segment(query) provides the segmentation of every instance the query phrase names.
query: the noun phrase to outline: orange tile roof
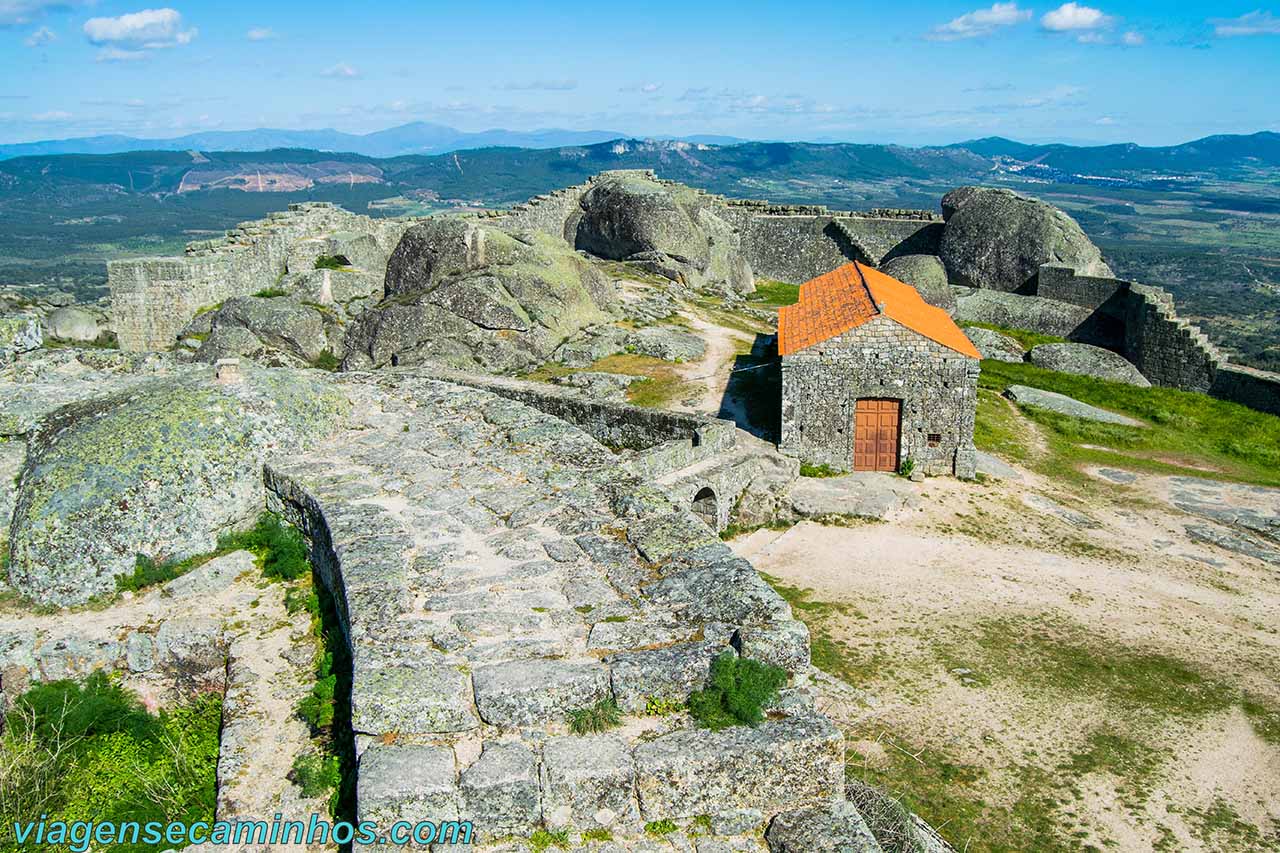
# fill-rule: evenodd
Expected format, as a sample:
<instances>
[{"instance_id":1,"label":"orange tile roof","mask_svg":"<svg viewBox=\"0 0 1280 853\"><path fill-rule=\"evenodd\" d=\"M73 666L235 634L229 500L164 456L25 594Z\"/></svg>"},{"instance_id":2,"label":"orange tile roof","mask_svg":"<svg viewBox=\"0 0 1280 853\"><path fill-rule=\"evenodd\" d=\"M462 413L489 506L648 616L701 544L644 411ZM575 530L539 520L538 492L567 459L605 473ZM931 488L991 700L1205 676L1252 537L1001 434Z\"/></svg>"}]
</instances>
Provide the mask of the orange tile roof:
<instances>
[{"instance_id":1,"label":"orange tile roof","mask_svg":"<svg viewBox=\"0 0 1280 853\"><path fill-rule=\"evenodd\" d=\"M876 316L881 314L930 339L966 356L980 358L978 351L944 309L927 304L914 288L872 268L852 262L801 285L797 303L780 309L778 327L779 355L788 355L856 328Z\"/></svg>"}]
</instances>

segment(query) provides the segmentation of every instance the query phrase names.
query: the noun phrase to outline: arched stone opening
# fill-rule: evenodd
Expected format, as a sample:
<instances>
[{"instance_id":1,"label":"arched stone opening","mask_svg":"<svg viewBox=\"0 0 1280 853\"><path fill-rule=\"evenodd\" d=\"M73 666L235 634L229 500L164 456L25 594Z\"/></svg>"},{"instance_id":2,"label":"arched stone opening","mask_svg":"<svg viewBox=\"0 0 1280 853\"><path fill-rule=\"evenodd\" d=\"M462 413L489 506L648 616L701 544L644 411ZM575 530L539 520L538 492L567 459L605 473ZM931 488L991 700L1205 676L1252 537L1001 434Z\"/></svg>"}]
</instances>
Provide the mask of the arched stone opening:
<instances>
[{"instance_id":1,"label":"arched stone opening","mask_svg":"<svg viewBox=\"0 0 1280 853\"><path fill-rule=\"evenodd\" d=\"M691 508L694 514L700 518L713 530L719 530L719 523L717 497L713 489L709 487L703 487L695 494Z\"/></svg>"}]
</instances>

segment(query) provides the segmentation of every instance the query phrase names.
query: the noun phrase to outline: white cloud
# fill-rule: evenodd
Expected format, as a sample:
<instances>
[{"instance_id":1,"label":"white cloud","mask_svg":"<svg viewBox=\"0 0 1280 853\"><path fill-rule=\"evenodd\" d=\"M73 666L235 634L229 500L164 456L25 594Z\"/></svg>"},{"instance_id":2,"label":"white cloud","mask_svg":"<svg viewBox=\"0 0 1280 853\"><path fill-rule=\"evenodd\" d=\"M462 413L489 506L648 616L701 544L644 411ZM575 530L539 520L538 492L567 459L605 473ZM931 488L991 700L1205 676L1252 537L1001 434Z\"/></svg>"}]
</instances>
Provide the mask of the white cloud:
<instances>
[{"instance_id":1,"label":"white cloud","mask_svg":"<svg viewBox=\"0 0 1280 853\"><path fill-rule=\"evenodd\" d=\"M53 110L36 114L31 116L32 120L38 122L57 122L66 121L74 117L69 112Z\"/></svg>"},{"instance_id":2,"label":"white cloud","mask_svg":"<svg viewBox=\"0 0 1280 853\"><path fill-rule=\"evenodd\" d=\"M247 39L251 41L261 41L273 39L277 36L273 29L266 27L256 27L248 30L246 34Z\"/></svg>"},{"instance_id":3,"label":"white cloud","mask_svg":"<svg viewBox=\"0 0 1280 853\"><path fill-rule=\"evenodd\" d=\"M1117 124L1116 119L1110 116L1102 116L1095 120L1094 124L1101 126L1113 126Z\"/></svg>"},{"instance_id":4,"label":"white cloud","mask_svg":"<svg viewBox=\"0 0 1280 853\"><path fill-rule=\"evenodd\" d=\"M510 82L503 85L502 89L513 91L528 91L532 90L555 91L569 91L577 88L578 82L572 79L564 79L560 80L536 80L525 82Z\"/></svg>"},{"instance_id":5,"label":"white cloud","mask_svg":"<svg viewBox=\"0 0 1280 853\"><path fill-rule=\"evenodd\" d=\"M106 17L92 18L85 22L83 29L89 42L101 48L96 58L100 62L115 62L136 61L146 58L150 51L189 44L197 34L196 28L184 29L181 13L169 8L143 10L111 18Z\"/></svg>"},{"instance_id":6,"label":"white cloud","mask_svg":"<svg viewBox=\"0 0 1280 853\"><path fill-rule=\"evenodd\" d=\"M1055 32L1075 32L1104 29L1110 27L1114 21L1112 17L1093 7L1083 6L1073 2L1068 2L1042 16L1041 25L1047 30Z\"/></svg>"},{"instance_id":7,"label":"white cloud","mask_svg":"<svg viewBox=\"0 0 1280 853\"><path fill-rule=\"evenodd\" d=\"M1018 8L1016 1L1005 3L996 3L988 9L979 9L960 16L947 23L933 28L925 37L930 40L939 41L954 41L990 35L998 29L1027 21L1031 18L1032 12Z\"/></svg>"},{"instance_id":8,"label":"white cloud","mask_svg":"<svg viewBox=\"0 0 1280 853\"><path fill-rule=\"evenodd\" d=\"M1209 21L1214 27L1214 34L1219 37L1234 37L1260 35L1280 35L1280 19L1273 16L1270 12L1257 10L1232 19L1217 18Z\"/></svg>"},{"instance_id":9,"label":"white cloud","mask_svg":"<svg viewBox=\"0 0 1280 853\"><path fill-rule=\"evenodd\" d=\"M45 26L41 26L27 37L23 42L29 47L38 47L46 45L55 41L57 37L53 30Z\"/></svg>"},{"instance_id":10,"label":"white cloud","mask_svg":"<svg viewBox=\"0 0 1280 853\"><path fill-rule=\"evenodd\" d=\"M355 68L349 64L344 62L340 62L321 72L321 76L325 77L341 79L354 79L360 77L360 72Z\"/></svg>"},{"instance_id":11,"label":"white cloud","mask_svg":"<svg viewBox=\"0 0 1280 853\"><path fill-rule=\"evenodd\" d=\"M0 27L22 26L31 23L44 17L50 12L67 10L84 4L84 0L0 0Z\"/></svg>"},{"instance_id":12,"label":"white cloud","mask_svg":"<svg viewBox=\"0 0 1280 853\"><path fill-rule=\"evenodd\" d=\"M1141 33L1134 31L1128 31L1123 34L1121 41L1124 45L1133 47L1145 45L1146 37Z\"/></svg>"},{"instance_id":13,"label":"white cloud","mask_svg":"<svg viewBox=\"0 0 1280 853\"><path fill-rule=\"evenodd\" d=\"M1084 91L1080 86L1064 85L1057 86L1045 93L1025 99L1017 105L1026 108L1037 108L1065 102L1071 100Z\"/></svg>"}]
</instances>

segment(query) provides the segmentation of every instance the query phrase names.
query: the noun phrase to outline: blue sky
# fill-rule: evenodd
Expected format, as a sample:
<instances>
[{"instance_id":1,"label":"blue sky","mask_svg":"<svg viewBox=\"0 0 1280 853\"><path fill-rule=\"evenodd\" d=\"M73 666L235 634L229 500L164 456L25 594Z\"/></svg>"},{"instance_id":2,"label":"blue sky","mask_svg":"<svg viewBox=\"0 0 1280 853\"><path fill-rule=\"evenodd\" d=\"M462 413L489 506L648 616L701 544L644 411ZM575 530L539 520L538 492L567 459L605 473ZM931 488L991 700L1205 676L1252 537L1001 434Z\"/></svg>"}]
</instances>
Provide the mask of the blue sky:
<instances>
[{"instance_id":1,"label":"blue sky","mask_svg":"<svg viewBox=\"0 0 1280 853\"><path fill-rule=\"evenodd\" d=\"M1085 0L1079 3L870 2L720 2L574 3L305 2L58 0L0 0L0 143L105 133L164 137L205 130L275 127L371 131L420 119L465 129L558 127L615 130L636 135L726 134L750 138L939 144L993 134L1034 141L1174 143L1216 133L1280 129L1280 0L1159 3L1134 0Z\"/></svg>"}]
</instances>

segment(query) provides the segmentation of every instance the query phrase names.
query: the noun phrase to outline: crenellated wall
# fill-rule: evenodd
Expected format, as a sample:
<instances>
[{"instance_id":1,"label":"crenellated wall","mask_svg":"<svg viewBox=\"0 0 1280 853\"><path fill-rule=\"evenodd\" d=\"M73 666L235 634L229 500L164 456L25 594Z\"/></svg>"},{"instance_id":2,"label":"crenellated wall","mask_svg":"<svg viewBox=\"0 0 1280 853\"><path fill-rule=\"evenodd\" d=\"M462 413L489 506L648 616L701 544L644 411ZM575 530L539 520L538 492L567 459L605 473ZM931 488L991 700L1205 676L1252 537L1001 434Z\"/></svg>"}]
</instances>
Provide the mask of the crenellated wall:
<instances>
[{"instance_id":1,"label":"crenellated wall","mask_svg":"<svg viewBox=\"0 0 1280 853\"><path fill-rule=\"evenodd\" d=\"M1197 326L1178 316L1172 295L1160 288L1112 278L1077 276L1068 265L1050 264L1042 266L1037 277L1036 296L1091 309L1094 325L1121 330L1115 346L1153 384L1204 393L1266 412L1280 415L1280 374L1227 364L1227 359Z\"/></svg>"},{"instance_id":2,"label":"crenellated wall","mask_svg":"<svg viewBox=\"0 0 1280 853\"><path fill-rule=\"evenodd\" d=\"M306 202L290 205L287 211L275 213L260 221L242 223L220 238L189 243L183 256L119 260L108 262L108 284L111 294L111 315L121 349L132 351L164 350L172 346L179 331L202 309L235 296L246 296L270 287L285 273L299 243L327 235L346 234L367 245L371 242L360 238L372 237L373 250L362 249L364 263L384 264L403 233L415 220L377 220L350 212L327 202ZM308 256L311 261L324 250L318 247Z\"/></svg>"}]
</instances>

